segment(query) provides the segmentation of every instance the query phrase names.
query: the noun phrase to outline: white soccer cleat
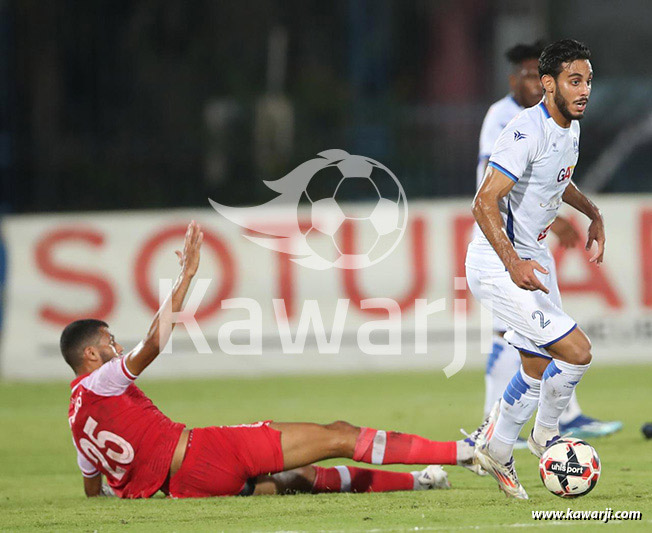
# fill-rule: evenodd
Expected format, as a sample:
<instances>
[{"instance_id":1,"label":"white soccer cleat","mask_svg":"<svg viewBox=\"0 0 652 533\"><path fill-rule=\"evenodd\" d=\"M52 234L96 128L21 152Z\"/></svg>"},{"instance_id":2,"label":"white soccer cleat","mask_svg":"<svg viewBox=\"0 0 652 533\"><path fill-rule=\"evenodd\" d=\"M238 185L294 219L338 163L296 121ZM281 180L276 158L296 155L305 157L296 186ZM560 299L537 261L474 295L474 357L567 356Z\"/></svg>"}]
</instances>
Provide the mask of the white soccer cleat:
<instances>
[{"instance_id":1,"label":"white soccer cleat","mask_svg":"<svg viewBox=\"0 0 652 533\"><path fill-rule=\"evenodd\" d=\"M416 479L415 490L446 489L450 489L451 486L447 476L447 472L439 465L430 465L423 470L418 472L412 472Z\"/></svg>"},{"instance_id":2,"label":"white soccer cleat","mask_svg":"<svg viewBox=\"0 0 652 533\"><path fill-rule=\"evenodd\" d=\"M483 444L488 441L493 433L494 427L499 413L500 399L494 405L490 412L479 427L471 434L466 433L463 429L459 430L467 437L463 442L475 450L478 446ZM473 458L467 463L460 463L460 465L478 475L484 476L488 473L475 461L475 453L473 453Z\"/></svg>"},{"instance_id":3,"label":"white soccer cleat","mask_svg":"<svg viewBox=\"0 0 652 533\"><path fill-rule=\"evenodd\" d=\"M525 490L519 481L514 466L514 461L513 457L507 464L502 464L489 455L488 445L486 443L475 449L475 457L478 463L483 469L494 477L498 483L499 489L505 493L509 497L525 500L529 498Z\"/></svg>"},{"instance_id":4,"label":"white soccer cleat","mask_svg":"<svg viewBox=\"0 0 652 533\"><path fill-rule=\"evenodd\" d=\"M462 441L457 441L462 443L460 445L467 447L469 457L471 458L466 461L458 461L458 465L463 467L467 469L477 475L481 476L485 476L488 474L475 462L474 444L469 443L469 437L468 437Z\"/></svg>"}]
</instances>

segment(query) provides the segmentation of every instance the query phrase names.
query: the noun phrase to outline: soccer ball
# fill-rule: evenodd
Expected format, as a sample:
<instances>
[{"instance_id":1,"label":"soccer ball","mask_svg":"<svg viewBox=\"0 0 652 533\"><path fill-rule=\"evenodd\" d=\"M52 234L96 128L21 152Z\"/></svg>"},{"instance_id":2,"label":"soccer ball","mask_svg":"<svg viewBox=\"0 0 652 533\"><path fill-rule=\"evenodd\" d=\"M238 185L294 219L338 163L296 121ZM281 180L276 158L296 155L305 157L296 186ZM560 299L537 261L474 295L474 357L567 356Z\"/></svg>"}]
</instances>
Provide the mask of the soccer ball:
<instances>
[{"instance_id":1,"label":"soccer ball","mask_svg":"<svg viewBox=\"0 0 652 533\"><path fill-rule=\"evenodd\" d=\"M316 255L338 268L362 268L377 263L391 253L402 237L406 227L407 207L404 190L396 177L385 166L369 158L347 154L343 159L333 161L313 175L304 191L303 197L310 205L310 227L303 230L307 244Z\"/></svg>"},{"instance_id":2,"label":"soccer ball","mask_svg":"<svg viewBox=\"0 0 652 533\"><path fill-rule=\"evenodd\" d=\"M539 467L540 475L544 485L551 492L559 497L570 498L580 497L589 493L596 485L599 479L601 471L600 460L594 448L585 441L573 438L561 438L546 450L540 460Z\"/></svg>"}]
</instances>

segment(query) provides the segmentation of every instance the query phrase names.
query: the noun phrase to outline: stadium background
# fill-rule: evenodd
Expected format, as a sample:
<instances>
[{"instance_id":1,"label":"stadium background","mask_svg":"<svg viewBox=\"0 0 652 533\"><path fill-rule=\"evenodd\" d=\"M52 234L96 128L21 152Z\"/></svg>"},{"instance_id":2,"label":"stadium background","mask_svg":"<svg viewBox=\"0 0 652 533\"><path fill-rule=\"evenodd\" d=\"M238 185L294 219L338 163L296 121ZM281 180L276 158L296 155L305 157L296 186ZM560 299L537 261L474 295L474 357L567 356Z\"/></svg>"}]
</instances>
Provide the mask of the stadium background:
<instances>
[{"instance_id":1,"label":"stadium background","mask_svg":"<svg viewBox=\"0 0 652 533\"><path fill-rule=\"evenodd\" d=\"M468 298L468 292L454 291L453 276L463 276L463 255L470 228L469 201L473 194L479 129L487 107L507 92L505 49L516 42L572 36L590 43L597 75L590 107L582 124L581 157L574 179L587 192L609 195L599 201L605 212L610 243L604 269L589 268L581 249L560 257L560 280L568 308L591 334L603 361L645 358L652 335L652 228L650 164L652 149L652 68L644 55L652 43L646 19L652 8L647 1L627 1L615 8L608 2L392 2L385 0L330 2L120 2L2 2L0 38L3 47L2 128L2 176L4 313L1 367L5 377L64 377L67 371L58 359L57 340L61 326L80 315L91 315L110 321L128 347L139 340L156 305L157 279L174 276L174 229L193 216L199 218L214 238L199 275L214 279L203 304L214 307L201 320L210 343L222 324L243 315L220 308L220 299L249 296L263 305L265 359L255 364L245 358L221 357L214 341L212 358L169 358L154 372L237 373L364 368L441 367L450 359L455 298ZM362 272L310 271L245 240L238 228L209 209L207 197L227 205L258 205L277 195L264 185L331 147L377 159L393 171L402 182L411 209L406 236L390 258ZM340 358L311 357L312 336L308 340L305 357L281 358L270 300L284 298L293 327L306 299L317 299L327 324L333 318L334 295L352 300ZM379 314L359 309L363 297L392 297L402 303L404 350L395 358L362 357L354 344L357 326ZM429 355L412 358L414 298L448 299L447 310L429 323ZM483 363L478 346L479 307L469 300L469 363ZM195 352L181 330L176 353Z\"/></svg>"},{"instance_id":2,"label":"stadium background","mask_svg":"<svg viewBox=\"0 0 652 533\"><path fill-rule=\"evenodd\" d=\"M262 302L264 317L264 356L222 356L215 343L215 332L228 320L243 317L218 308L201 324L216 354L197 356L181 327L175 334L175 355L157 360L151 376L267 376L273 381L223 381L220 390L246 392L247 401L223 416L226 424L261 415L257 394L285 391L286 402L264 398L273 416L327 419L345 416L432 434L434 428L394 406L423 410L429 382L438 384L432 395L450 408L446 426L472 425L480 414L482 382L478 306L469 300L468 370L446 382L440 369L451 361L455 298L464 300L468 294L454 289L469 229L469 204L474 191L479 129L488 105L507 93L505 49L517 42L573 36L593 49L594 90L582 128L580 160L574 178L582 189L596 195L605 212L609 242L606 263L600 271L587 267L582 250L567 252L559 269L566 306L589 332L597 349L593 385L589 375L582 391L594 414L626 419L626 436L599 451L625 472L638 468L632 458L645 453L634 436L647 413L624 414L630 403L649 405L649 390L641 382L649 367L652 337L652 62L651 3L645 0L605 1L376 0L211 2L68 0L49 2L2 0L0 4L0 274L2 285L0 360L3 426L34 436L44 411L62 463L55 469L71 510L79 493L63 410L44 408L52 397L65 406L64 381L70 374L56 352L62 323L88 313L107 319L126 348L137 341L150 323L157 278L174 276L174 230L195 216L225 247L205 251L203 273L215 281L206 299L219 304L221 296L251 296ZM240 230L208 208L207 197L228 205L258 205L275 197L262 180L274 180L329 147L377 159L399 176L410 206L410 225L399 250L379 265L350 276L340 271L309 272L245 241ZM284 298L297 314L303 301L316 298L329 322L335 295L353 301L341 354L318 356L310 339L304 353L282 358L270 319L271 298ZM359 310L359 299L383 295L405 301L403 353L380 357L358 354L351 339L362 322L380 318ZM50 483L53 473L42 452L21 438L3 442L5 487L22 487L25 471L33 473L28 488ZM210 410L191 407L194 393L210 402L214 382L144 383L170 414L197 424L209 424ZM429 354L414 354L413 297L447 298L447 310L429 320ZM639 471L618 477L621 508L644 479ZM324 373L357 371L348 380L271 378L271 374ZM433 372L414 381L401 373L375 378L362 375L373 370L400 372L422 368ZM458 524L470 519L467 510L485 497L478 488L457 511ZM385 409L360 393L385 388ZM41 458L29 466L18 460L19 447ZM387 517L407 512L386 499ZM54 380L53 384L17 385L24 380ZM621 375L604 366L629 363ZM18 422L20 413L34 422L27 430ZM14 510L15 526L24 522L23 510ZM39 509L43 494L24 508ZM613 385L613 401L601 393ZM523 520L507 514L494 520ZM452 513L456 500L444 500ZM271 527L262 517L257 528ZM52 530L47 520L37 526Z\"/></svg>"}]
</instances>

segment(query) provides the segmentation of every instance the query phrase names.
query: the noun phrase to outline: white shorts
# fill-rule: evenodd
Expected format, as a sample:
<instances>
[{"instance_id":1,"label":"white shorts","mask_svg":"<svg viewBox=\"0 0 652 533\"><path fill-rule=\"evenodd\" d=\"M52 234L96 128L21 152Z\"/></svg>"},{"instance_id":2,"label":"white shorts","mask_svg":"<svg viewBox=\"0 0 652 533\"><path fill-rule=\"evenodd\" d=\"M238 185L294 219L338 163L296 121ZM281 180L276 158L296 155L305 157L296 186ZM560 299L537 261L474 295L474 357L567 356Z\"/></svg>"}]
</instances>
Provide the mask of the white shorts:
<instances>
[{"instance_id":1,"label":"white shorts","mask_svg":"<svg viewBox=\"0 0 652 533\"><path fill-rule=\"evenodd\" d=\"M511 279L508 271L500 272L494 271L486 272L467 266L466 271L468 285L474 297L493 312L494 327L501 324L506 332L504 336L505 340L522 352L547 358L552 358L546 348L560 340L574 330L578 324L561 309L561 297L558 287L554 260L548 262L538 261L549 271L548 275L535 271L538 278L549 289L550 295L539 290L531 291L519 288Z\"/></svg>"}]
</instances>

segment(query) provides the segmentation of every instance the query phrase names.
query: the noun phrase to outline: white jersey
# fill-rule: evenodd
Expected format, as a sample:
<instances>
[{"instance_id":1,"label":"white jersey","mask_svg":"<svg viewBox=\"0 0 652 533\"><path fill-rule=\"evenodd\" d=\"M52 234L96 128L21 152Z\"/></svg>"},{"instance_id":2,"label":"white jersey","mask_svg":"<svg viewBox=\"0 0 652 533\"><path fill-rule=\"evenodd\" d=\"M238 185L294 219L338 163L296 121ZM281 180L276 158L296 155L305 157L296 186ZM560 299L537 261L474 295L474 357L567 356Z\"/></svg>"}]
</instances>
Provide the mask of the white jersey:
<instances>
[{"instance_id":1,"label":"white jersey","mask_svg":"<svg viewBox=\"0 0 652 533\"><path fill-rule=\"evenodd\" d=\"M478 190L483 180L488 161L493 150L495 144L500 134L510 121L524 109L514 98L511 93L500 100L491 105L486 114L482 125L479 142L479 153L476 174L476 188ZM476 221L473 230L473 238L483 234Z\"/></svg>"},{"instance_id":2,"label":"white jersey","mask_svg":"<svg viewBox=\"0 0 652 533\"><path fill-rule=\"evenodd\" d=\"M562 195L570 180L578 159L580 127L578 121L572 121L569 128L562 128L551 118L542 100L537 106L523 110L503 130L495 144L488 164L513 180L515 184L506 197L499 202L500 211L507 234L519 257L531 259L548 256L545 238L562 202ZM466 263L469 267L481 270L504 270L502 263L485 236L481 234L476 236L469 246Z\"/></svg>"},{"instance_id":3,"label":"white jersey","mask_svg":"<svg viewBox=\"0 0 652 533\"><path fill-rule=\"evenodd\" d=\"M493 150L496 141L502 131L513 118L525 108L518 104L511 94L491 105L486 114L482 125L479 142L479 151L478 164L476 174L476 184L478 189L483 179L486 164Z\"/></svg>"}]
</instances>

